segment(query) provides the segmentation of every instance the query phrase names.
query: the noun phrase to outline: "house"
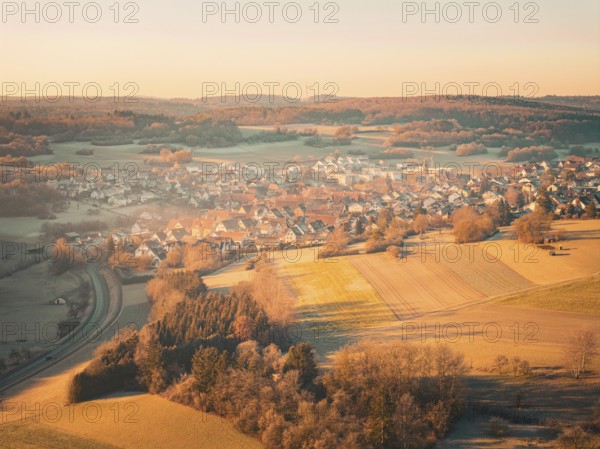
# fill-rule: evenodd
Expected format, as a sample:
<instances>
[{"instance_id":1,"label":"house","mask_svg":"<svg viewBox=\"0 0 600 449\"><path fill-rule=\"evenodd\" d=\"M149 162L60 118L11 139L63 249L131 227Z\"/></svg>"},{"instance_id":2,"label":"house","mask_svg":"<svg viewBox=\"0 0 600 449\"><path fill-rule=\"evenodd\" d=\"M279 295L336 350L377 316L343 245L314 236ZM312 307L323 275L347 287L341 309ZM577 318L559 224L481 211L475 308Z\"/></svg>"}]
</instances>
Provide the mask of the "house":
<instances>
[{"instance_id":1,"label":"house","mask_svg":"<svg viewBox=\"0 0 600 449\"><path fill-rule=\"evenodd\" d=\"M185 237L189 236L189 235L186 229L180 228L175 228L177 229L173 229L167 233L166 232L166 237L165 241L171 243L177 242L181 242L183 241Z\"/></svg>"},{"instance_id":2,"label":"house","mask_svg":"<svg viewBox=\"0 0 600 449\"><path fill-rule=\"evenodd\" d=\"M486 191L482 196L483 200L486 205L491 205L498 201L498 200L502 199L502 196L495 193L491 191Z\"/></svg>"},{"instance_id":3,"label":"house","mask_svg":"<svg viewBox=\"0 0 600 449\"><path fill-rule=\"evenodd\" d=\"M73 243L77 242L80 240L80 236L78 233L74 232L67 232L65 233L64 234L64 238L68 241L66 242Z\"/></svg>"},{"instance_id":4,"label":"house","mask_svg":"<svg viewBox=\"0 0 600 449\"><path fill-rule=\"evenodd\" d=\"M130 234L138 234L142 232L142 228L138 222L136 222L131 228L130 232L132 233Z\"/></svg>"},{"instance_id":5,"label":"house","mask_svg":"<svg viewBox=\"0 0 600 449\"><path fill-rule=\"evenodd\" d=\"M288 228L283 237L283 242L287 244L294 244L298 241L302 234L296 229L292 228Z\"/></svg>"},{"instance_id":6,"label":"house","mask_svg":"<svg viewBox=\"0 0 600 449\"><path fill-rule=\"evenodd\" d=\"M166 253L162 247L158 243L154 241L147 241L142 243L135 252L135 257L150 256L152 257L152 265L155 269L160 263L160 262L166 259Z\"/></svg>"},{"instance_id":7,"label":"house","mask_svg":"<svg viewBox=\"0 0 600 449\"><path fill-rule=\"evenodd\" d=\"M357 202L352 202L352 203L348 205L347 209L349 213L359 213L359 214L364 212L364 206Z\"/></svg>"},{"instance_id":8,"label":"house","mask_svg":"<svg viewBox=\"0 0 600 449\"><path fill-rule=\"evenodd\" d=\"M321 220L317 220L310 222L308 225L309 231L313 233L317 233L322 231L326 229L326 227L325 223Z\"/></svg>"},{"instance_id":9,"label":"house","mask_svg":"<svg viewBox=\"0 0 600 449\"><path fill-rule=\"evenodd\" d=\"M455 192L450 195L449 195L447 199L449 203L454 204L461 200L462 200L462 196L458 193Z\"/></svg>"},{"instance_id":10,"label":"house","mask_svg":"<svg viewBox=\"0 0 600 449\"><path fill-rule=\"evenodd\" d=\"M123 195L117 195L109 197L108 202L109 205L115 207L122 207L127 205L127 200L125 196Z\"/></svg>"}]
</instances>

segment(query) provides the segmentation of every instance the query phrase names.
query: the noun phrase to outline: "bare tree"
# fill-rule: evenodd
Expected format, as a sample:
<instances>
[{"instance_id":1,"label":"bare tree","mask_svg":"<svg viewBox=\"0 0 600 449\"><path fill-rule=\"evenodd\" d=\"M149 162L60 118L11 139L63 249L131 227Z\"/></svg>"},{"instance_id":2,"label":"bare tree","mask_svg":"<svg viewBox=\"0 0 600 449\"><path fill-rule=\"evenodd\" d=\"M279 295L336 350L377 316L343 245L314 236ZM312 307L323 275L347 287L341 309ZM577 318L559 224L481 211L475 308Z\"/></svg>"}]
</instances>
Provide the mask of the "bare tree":
<instances>
[{"instance_id":1,"label":"bare tree","mask_svg":"<svg viewBox=\"0 0 600 449\"><path fill-rule=\"evenodd\" d=\"M509 362L507 357L503 355L498 355L494 361L493 367L498 370L498 373L501 374L503 373L505 367L507 366Z\"/></svg>"},{"instance_id":2,"label":"bare tree","mask_svg":"<svg viewBox=\"0 0 600 449\"><path fill-rule=\"evenodd\" d=\"M563 347L563 353L565 364L575 378L579 379L581 375L585 373L586 366L593 358L597 353L597 336L595 332L590 330L584 330L576 333L570 338L566 342Z\"/></svg>"}]
</instances>

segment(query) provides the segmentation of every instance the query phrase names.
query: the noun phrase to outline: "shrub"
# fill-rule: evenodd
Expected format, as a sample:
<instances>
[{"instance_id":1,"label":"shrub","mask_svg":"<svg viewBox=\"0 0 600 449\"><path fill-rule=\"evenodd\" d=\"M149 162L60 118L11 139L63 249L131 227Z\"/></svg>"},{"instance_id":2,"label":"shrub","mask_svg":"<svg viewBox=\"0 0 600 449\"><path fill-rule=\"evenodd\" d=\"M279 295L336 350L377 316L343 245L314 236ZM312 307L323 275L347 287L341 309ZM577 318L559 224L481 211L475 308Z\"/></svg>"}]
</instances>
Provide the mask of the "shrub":
<instances>
[{"instance_id":1,"label":"shrub","mask_svg":"<svg viewBox=\"0 0 600 449\"><path fill-rule=\"evenodd\" d=\"M395 245L391 245L386 250L388 254L392 259L396 259L399 257L400 253L400 247L399 247Z\"/></svg>"},{"instance_id":2,"label":"shrub","mask_svg":"<svg viewBox=\"0 0 600 449\"><path fill-rule=\"evenodd\" d=\"M456 155L461 157L479 154L485 154L488 152L486 147L482 144L472 143L464 144L458 146L456 150Z\"/></svg>"},{"instance_id":3,"label":"shrub","mask_svg":"<svg viewBox=\"0 0 600 449\"><path fill-rule=\"evenodd\" d=\"M502 438L508 435L509 427L508 423L505 419L498 417L494 417L489 420L488 430L489 434L497 438Z\"/></svg>"}]
</instances>

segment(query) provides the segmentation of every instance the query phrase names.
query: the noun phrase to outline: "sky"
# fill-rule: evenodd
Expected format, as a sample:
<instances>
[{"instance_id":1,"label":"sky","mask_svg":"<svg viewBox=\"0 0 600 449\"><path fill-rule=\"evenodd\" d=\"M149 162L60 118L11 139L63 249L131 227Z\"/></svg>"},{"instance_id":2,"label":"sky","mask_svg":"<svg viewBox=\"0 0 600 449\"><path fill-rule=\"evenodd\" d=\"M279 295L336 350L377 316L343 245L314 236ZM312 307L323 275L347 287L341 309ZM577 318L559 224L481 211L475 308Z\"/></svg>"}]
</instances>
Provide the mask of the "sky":
<instances>
[{"instance_id":1,"label":"sky","mask_svg":"<svg viewBox=\"0 0 600 449\"><path fill-rule=\"evenodd\" d=\"M72 90L79 97L85 84L96 83L104 96L121 95L198 98L219 95L228 90L239 95L270 94L304 97L318 93L345 96L391 96L464 93L535 96L540 95L600 95L600 0L560 0L477 2L406 2L395 0L279 1L269 7L268 1L246 2L206 2L186 0L160 0L79 2L73 9L73 24L69 20L69 7L61 0L54 2L0 2L0 83L3 95L17 95L26 88L51 98L53 82L60 85L63 97L70 92L64 83L81 83ZM33 12L22 17L23 5L33 11L39 3L39 17ZM221 17L222 9L234 10L239 5L239 20L234 13ZM93 24L98 11L103 15ZM433 11L423 17L423 9ZM273 24L268 16L272 7ZM299 11L302 16L294 23Z\"/></svg>"}]
</instances>

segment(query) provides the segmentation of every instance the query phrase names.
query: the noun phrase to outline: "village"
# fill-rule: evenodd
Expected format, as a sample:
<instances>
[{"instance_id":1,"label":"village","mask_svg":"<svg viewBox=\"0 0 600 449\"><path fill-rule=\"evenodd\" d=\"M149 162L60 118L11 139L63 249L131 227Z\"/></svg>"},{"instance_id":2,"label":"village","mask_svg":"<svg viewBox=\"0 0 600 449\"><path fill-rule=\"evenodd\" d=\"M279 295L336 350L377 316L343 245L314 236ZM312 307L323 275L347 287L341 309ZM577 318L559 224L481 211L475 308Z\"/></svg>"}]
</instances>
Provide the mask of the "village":
<instances>
[{"instance_id":1,"label":"village","mask_svg":"<svg viewBox=\"0 0 600 449\"><path fill-rule=\"evenodd\" d=\"M110 232L115 245L126 249L132 259L144 256L149 269L158 267L173 247L205 243L216 253L227 254L251 247L258 250L291 247L309 247L323 245L335 229L342 228L352 237L367 235L373 230L382 211L390 211L407 229L417 213L428 216L430 230L447 227L453 211L469 205L481 213L501 199L508 203L513 219L534 211L536 198L543 185L546 190L556 219L581 217L590 203L600 204L600 159L574 156L551 162L532 162L515 165L493 164L477 169L474 165L453 163L446 167L435 166L430 159L395 162L371 161L365 156L342 156L338 154L312 162L286 164L287 171L258 169L252 164L252 177L247 177L248 165L224 164L217 170L217 164L190 164L185 167L153 167L149 171L139 170L135 176L120 176L112 170L104 171L99 179L88 183L81 177L48 182L58 188L65 197L99 208L116 211L139 204L133 225ZM103 241L97 233L81 237L77 232L64 235L71 244L85 249ZM165 216L159 212L167 206L177 206L189 212L179 216Z\"/></svg>"}]
</instances>

